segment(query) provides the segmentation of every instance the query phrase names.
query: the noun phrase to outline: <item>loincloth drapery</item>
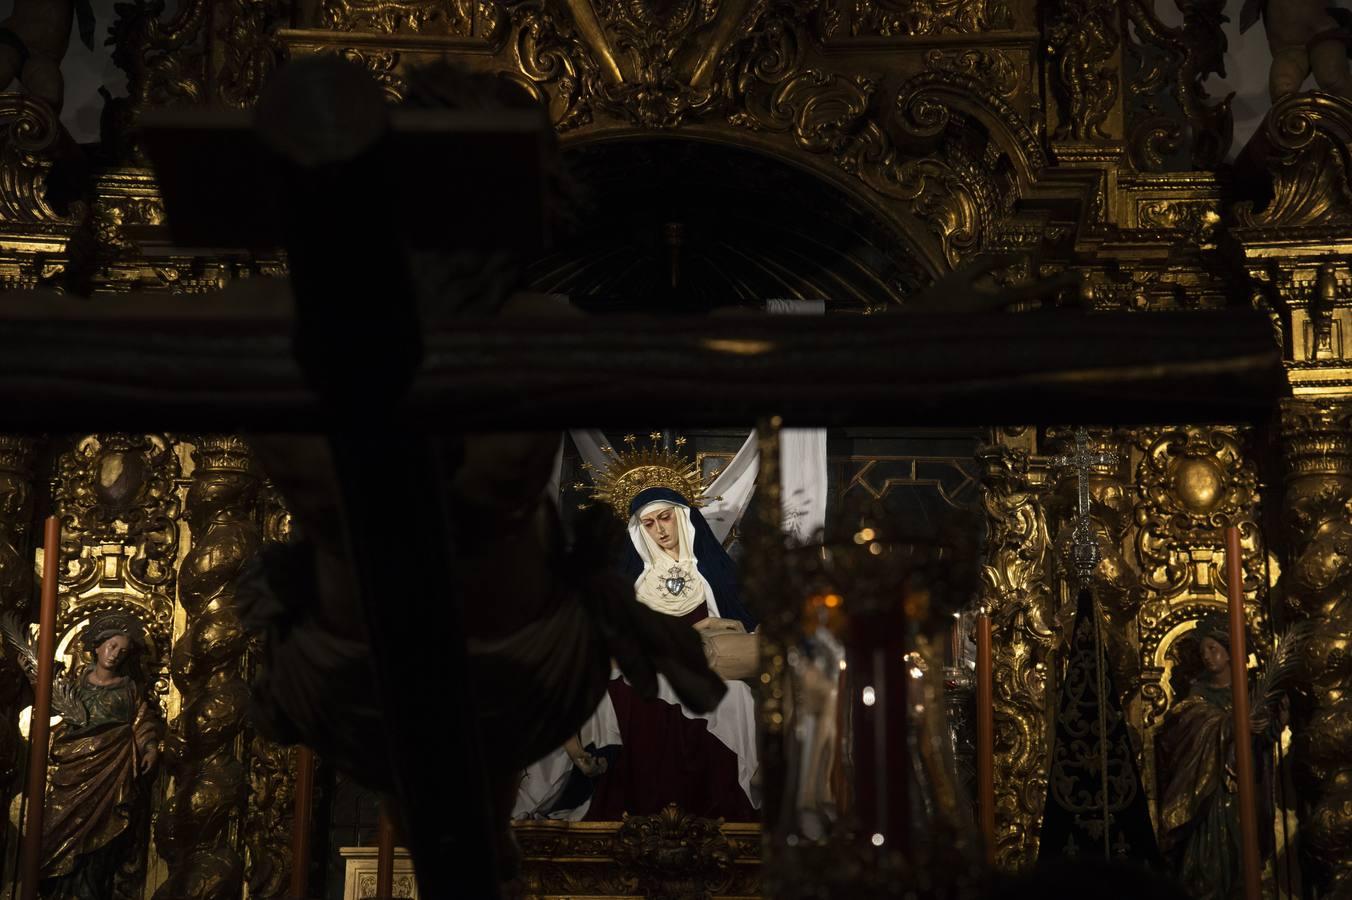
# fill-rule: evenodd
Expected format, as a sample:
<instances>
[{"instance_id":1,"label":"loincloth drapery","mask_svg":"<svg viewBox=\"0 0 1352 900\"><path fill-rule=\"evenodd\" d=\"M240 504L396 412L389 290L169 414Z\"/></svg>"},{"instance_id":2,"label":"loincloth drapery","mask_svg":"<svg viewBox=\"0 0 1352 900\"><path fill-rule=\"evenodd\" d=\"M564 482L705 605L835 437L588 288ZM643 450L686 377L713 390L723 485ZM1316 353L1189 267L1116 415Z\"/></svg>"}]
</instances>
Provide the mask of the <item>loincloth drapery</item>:
<instances>
[{"instance_id":1,"label":"loincloth drapery","mask_svg":"<svg viewBox=\"0 0 1352 900\"><path fill-rule=\"evenodd\" d=\"M265 633L265 664L254 686L254 718L269 736L284 743L305 743L374 789L389 789L386 748L378 738L383 722L366 643L338 635L311 616L286 604L270 586L266 562L260 561L242 578L237 596L245 628ZM589 613L577 599L564 596L552 611L504 638L486 641L471 638L467 643L474 698L487 759L494 769L519 769L560 742L588 715L606 689L610 657ZM402 685L427 697L429 738L441 739L450 692L459 693L464 685ZM303 562L307 552L300 546L274 550L297 554Z\"/></svg>"}]
</instances>

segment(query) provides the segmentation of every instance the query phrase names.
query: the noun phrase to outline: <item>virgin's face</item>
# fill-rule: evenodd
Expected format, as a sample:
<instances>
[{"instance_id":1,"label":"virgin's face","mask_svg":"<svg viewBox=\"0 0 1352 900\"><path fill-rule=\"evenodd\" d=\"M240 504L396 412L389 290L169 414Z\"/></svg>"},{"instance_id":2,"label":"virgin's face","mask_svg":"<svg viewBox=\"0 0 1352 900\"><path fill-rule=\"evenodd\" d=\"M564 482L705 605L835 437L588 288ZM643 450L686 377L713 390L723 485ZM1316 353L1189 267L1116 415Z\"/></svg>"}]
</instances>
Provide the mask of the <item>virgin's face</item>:
<instances>
[{"instance_id":1,"label":"virgin's face","mask_svg":"<svg viewBox=\"0 0 1352 900\"><path fill-rule=\"evenodd\" d=\"M101 642L96 651L97 659L100 667L108 671L116 672L130 653L130 641L125 635L114 635Z\"/></svg>"},{"instance_id":2,"label":"virgin's face","mask_svg":"<svg viewBox=\"0 0 1352 900\"><path fill-rule=\"evenodd\" d=\"M1230 656L1228 651L1224 646L1214 639L1209 637L1203 637L1200 642L1200 650L1204 666L1209 673L1217 674L1226 670L1230 664Z\"/></svg>"},{"instance_id":3,"label":"virgin's face","mask_svg":"<svg viewBox=\"0 0 1352 900\"><path fill-rule=\"evenodd\" d=\"M640 520L643 528L660 548L669 553L676 553L679 544L678 525L675 507L664 507L642 515Z\"/></svg>"}]
</instances>

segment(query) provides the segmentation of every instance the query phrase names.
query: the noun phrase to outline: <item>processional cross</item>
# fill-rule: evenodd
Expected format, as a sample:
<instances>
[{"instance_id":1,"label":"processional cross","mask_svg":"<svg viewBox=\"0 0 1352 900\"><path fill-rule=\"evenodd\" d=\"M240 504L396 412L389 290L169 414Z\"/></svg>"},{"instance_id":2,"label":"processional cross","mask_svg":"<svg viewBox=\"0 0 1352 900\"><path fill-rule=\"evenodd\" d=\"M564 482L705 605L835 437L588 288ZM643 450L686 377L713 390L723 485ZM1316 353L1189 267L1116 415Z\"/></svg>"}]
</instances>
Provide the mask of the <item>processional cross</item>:
<instances>
[{"instance_id":1,"label":"processional cross","mask_svg":"<svg viewBox=\"0 0 1352 900\"><path fill-rule=\"evenodd\" d=\"M1112 451L1091 451L1088 431L1081 426L1075 430L1075 448L1073 453L1059 455L1052 458L1051 465L1056 468L1076 470L1078 504L1075 524L1072 533L1072 563L1081 584L1087 583L1102 557L1094 534L1090 511L1089 477L1092 473L1092 467L1115 465L1119 460L1119 455Z\"/></svg>"},{"instance_id":2,"label":"processional cross","mask_svg":"<svg viewBox=\"0 0 1352 900\"><path fill-rule=\"evenodd\" d=\"M1075 430L1075 444L1073 453L1054 456L1051 461L1053 468L1074 469L1077 482L1077 514L1072 536L1071 560L1081 592L1086 591L1101 556L1090 516L1089 480L1093 466L1108 466L1118 463L1119 454L1112 451L1091 451L1089 433L1083 426ZM1087 608L1082 595L1078 607L1074 641L1078 639L1081 624L1079 618L1087 613L1093 616L1095 690L1098 723L1097 744L1099 787L1098 800L1101 806L1101 832L1105 859L1112 859L1112 810L1123 805L1114 801L1111 791L1109 773L1109 726L1107 705L1109 693L1106 677L1103 635L1096 602L1091 600ZM1054 750L1053 779L1061 762L1060 754Z\"/></svg>"}]
</instances>

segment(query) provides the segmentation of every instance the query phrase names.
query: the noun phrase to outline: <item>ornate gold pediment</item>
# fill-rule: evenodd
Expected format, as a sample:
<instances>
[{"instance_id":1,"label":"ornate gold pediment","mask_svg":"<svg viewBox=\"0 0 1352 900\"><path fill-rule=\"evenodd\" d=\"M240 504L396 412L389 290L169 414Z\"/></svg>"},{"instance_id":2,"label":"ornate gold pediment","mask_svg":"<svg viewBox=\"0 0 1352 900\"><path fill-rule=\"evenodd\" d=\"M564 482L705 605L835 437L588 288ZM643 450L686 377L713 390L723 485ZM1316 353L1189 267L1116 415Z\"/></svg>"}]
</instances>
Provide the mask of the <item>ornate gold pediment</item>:
<instances>
[{"instance_id":1,"label":"ornate gold pediment","mask_svg":"<svg viewBox=\"0 0 1352 900\"><path fill-rule=\"evenodd\" d=\"M402 72L438 57L517 82L544 101L566 146L596 139L687 136L752 149L808 169L862 200L916 246L933 274L954 267L965 256L994 242L993 223L1010 217L1015 196L1033 182L1047 158L1027 120L1034 94L1026 89L1037 50L1037 34L1017 28L1021 16L1007 0L918 0L914 2L834 4L808 0L520 0L460 5L444 0L327 0L312 27L282 30L279 37L293 55L335 52L367 67L396 99L406 90ZM989 47L965 37L999 34Z\"/></svg>"},{"instance_id":2,"label":"ornate gold pediment","mask_svg":"<svg viewBox=\"0 0 1352 900\"><path fill-rule=\"evenodd\" d=\"M622 822L593 822L527 821L514 824L514 832L523 856L522 886L526 897L662 898L672 900L699 900L713 896L729 899L760 897L761 827L757 824L736 824L690 816L673 805L654 816L629 816Z\"/></svg>"}]
</instances>

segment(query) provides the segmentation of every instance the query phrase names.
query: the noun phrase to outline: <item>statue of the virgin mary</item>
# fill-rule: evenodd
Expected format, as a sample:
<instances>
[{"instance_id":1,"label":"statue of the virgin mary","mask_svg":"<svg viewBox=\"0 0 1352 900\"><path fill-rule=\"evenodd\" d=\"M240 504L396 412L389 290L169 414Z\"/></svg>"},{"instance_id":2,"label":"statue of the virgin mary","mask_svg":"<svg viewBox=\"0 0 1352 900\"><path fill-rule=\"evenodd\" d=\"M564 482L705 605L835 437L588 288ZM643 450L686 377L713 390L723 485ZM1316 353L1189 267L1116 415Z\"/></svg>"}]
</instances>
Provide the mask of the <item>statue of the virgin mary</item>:
<instances>
[{"instance_id":1,"label":"statue of the virgin mary","mask_svg":"<svg viewBox=\"0 0 1352 900\"><path fill-rule=\"evenodd\" d=\"M642 698L617 669L613 670L607 693L574 740L526 770L515 810L516 817L546 816L571 819L618 820L624 815L653 815L672 802L690 814L736 821L751 821L759 804L753 782L757 768L754 697L746 682L725 679L727 693L712 711L698 714L682 704L665 678L660 676L656 698ZM607 472L597 474L597 496L627 519L630 539L623 566L634 585L636 601L661 614L680 619L700 632L715 672L738 667L739 658L754 658L755 621L741 603L736 565L718 541L698 508L702 485L697 474L667 450L616 454Z\"/></svg>"}]
</instances>

